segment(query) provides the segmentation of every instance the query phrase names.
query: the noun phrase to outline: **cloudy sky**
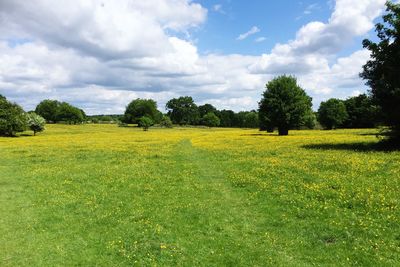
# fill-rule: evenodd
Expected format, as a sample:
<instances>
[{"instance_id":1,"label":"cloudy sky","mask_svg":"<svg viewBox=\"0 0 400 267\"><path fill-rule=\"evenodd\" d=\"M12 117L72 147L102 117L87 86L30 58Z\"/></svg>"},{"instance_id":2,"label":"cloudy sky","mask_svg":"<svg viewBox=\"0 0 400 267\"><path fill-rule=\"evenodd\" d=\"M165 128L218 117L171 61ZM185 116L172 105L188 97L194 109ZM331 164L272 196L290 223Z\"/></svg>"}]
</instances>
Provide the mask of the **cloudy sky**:
<instances>
[{"instance_id":1,"label":"cloudy sky","mask_svg":"<svg viewBox=\"0 0 400 267\"><path fill-rule=\"evenodd\" d=\"M256 108L266 83L275 76L283 74L295 75L303 88L313 97L314 109L324 100L333 97L344 98L367 91L364 83L358 76L362 66L369 58L369 52L362 49L361 41L365 38L374 38L374 26L384 11L385 0L284 0L276 1L254 0L142 0L0 0L0 93L23 106L27 110L33 109L43 99L56 99L69 102L85 110L87 114L99 114L122 113L130 100L137 98L151 98L157 101L161 112L169 98L191 95L198 104L210 103L221 109L247 110Z\"/></svg>"}]
</instances>

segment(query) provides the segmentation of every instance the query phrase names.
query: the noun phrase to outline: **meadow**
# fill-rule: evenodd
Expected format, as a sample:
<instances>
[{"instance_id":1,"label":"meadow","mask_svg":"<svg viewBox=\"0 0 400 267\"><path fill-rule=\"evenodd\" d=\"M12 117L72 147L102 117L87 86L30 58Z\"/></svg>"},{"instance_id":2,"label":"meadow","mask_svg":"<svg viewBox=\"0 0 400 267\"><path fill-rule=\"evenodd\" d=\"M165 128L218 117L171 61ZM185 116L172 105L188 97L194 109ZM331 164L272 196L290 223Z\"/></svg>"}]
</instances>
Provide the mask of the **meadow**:
<instances>
[{"instance_id":1,"label":"meadow","mask_svg":"<svg viewBox=\"0 0 400 267\"><path fill-rule=\"evenodd\" d=\"M151 129L147 132L133 127L120 128L115 125L48 125L46 131L34 137L25 135L15 138L0 138L0 266L302 266L325 265L400 266L400 151L382 151L377 145L376 130L291 131L289 137L246 129L201 129L197 128Z\"/></svg>"}]
</instances>

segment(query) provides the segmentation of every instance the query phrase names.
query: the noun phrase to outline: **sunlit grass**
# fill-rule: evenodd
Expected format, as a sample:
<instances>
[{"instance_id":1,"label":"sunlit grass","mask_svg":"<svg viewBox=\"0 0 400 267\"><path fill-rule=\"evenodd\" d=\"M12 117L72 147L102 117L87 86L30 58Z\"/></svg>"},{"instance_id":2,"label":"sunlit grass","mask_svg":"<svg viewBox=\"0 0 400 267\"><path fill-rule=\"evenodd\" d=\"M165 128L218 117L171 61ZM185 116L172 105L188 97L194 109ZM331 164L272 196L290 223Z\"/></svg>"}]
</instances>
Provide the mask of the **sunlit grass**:
<instances>
[{"instance_id":1,"label":"sunlit grass","mask_svg":"<svg viewBox=\"0 0 400 267\"><path fill-rule=\"evenodd\" d=\"M394 266L400 264L399 200L400 190L400 151L387 152L376 149L375 130L291 131L289 136L282 137L253 130L231 129L195 129L191 128L151 129L147 132L137 128L123 128L112 125L48 125L46 131L35 137L0 138L0 266L33 266L80 265L84 266L159 265L201 266L332 265Z\"/></svg>"}]
</instances>

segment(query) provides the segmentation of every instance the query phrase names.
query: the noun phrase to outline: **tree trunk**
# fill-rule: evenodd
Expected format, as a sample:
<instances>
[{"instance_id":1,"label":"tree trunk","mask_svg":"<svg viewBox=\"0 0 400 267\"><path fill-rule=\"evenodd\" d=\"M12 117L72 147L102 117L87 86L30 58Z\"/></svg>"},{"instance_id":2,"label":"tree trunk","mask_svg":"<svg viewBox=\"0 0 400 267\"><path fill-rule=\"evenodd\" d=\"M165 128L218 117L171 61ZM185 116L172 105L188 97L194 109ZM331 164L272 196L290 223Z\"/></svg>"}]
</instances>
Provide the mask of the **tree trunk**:
<instances>
[{"instance_id":1,"label":"tree trunk","mask_svg":"<svg viewBox=\"0 0 400 267\"><path fill-rule=\"evenodd\" d=\"M280 128L278 129L279 135L284 136L288 135L288 129L286 128Z\"/></svg>"}]
</instances>

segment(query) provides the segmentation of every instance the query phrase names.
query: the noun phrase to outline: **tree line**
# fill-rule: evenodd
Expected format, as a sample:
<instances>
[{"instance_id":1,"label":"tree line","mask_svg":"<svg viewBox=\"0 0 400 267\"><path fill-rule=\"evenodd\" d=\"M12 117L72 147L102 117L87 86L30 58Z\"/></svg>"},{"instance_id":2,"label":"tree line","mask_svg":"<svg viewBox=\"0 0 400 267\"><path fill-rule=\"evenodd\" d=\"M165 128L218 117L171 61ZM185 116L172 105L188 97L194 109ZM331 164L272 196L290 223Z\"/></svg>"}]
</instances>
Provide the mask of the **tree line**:
<instances>
[{"instance_id":1,"label":"tree line","mask_svg":"<svg viewBox=\"0 0 400 267\"><path fill-rule=\"evenodd\" d=\"M151 124L172 125L172 124L181 125L199 125L211 127L227 127L250 128L258 128L259 124L258 115L258 111L247 111L235 112L231 110L218 110L217 108L210 104L197 105L191 96L183 96L181 97L172 99L167 102L165 107L167 112L164 114L157 109L157 103L151 99L135 99L129 103L124 114L120 120L124 123L140 124L141 118L146 117Z\"/></svg>"},{"instance_id":2,"label":"tree line","mask_svg":"<svg viewBox=\"0 0 400 267\"><path fill-rule=\"evenodd\" d=\"M333 98L321 103L317 113L312 111L312 98L298 85L295 77L283 75L275 78L266 84L266 89L263 94L257 110L235 112L231 110L220 110L208 103L198 106L190 96L184 96L172 99L167 102L165 107L166 111L164 114L157 109L157 102L151 99L134 99L126 107L124 114L116 115L101 115L87 116L83 110L68 103L47 99L40 102L33 111L25 113L21 107L6 100L5 97L1 97L2 105L0 119L2 126L1 135L13 135L28 128L33 129L34 133L44 130L44 122L51 123L66 123L70 124L87 123L117 123L121 126L126 126L133 123L147 131L153 125L170 128L174 125L185 125L215 127L250 128L258 128L262 131L272 132L278 130L279 135L287 135L290 129L312 129L322 127L326 129L349 128L372 128L383 122L383 117L381 108L375 104L371 96L364 94L343 100ZM5 110L9 110L9 117L5 116ZM43 125L41 129L38 125Z\"/></svg>"},{"instance_id":3,"label":"tree line","mask_svg":"<svg viewBox=\"0 0 400 267\"><path fill-rule=\"evenodd\" d=\"M210 127L235 127L258 128L271 132L277 128L279 135L287 135L290 129L313 128L318 123L327 129L346 128L361 128L374 127L380 124L386 126L385 134L391 140L400 144L400 42L399 34L400 16L400 4L387 2L387 11L383 18L383 23L376 24L379 42L377 43L367 39L363 41L363 47L371 51L371 59L363 66L363 70L360 75L371 89L368 95L364 94L343 100L333 98L322 102L316 114L312 109L312 98L298 85L295 77L285 75L277 77L266 84L266 88L259 103L258 110L235 112L231 110L219 110L210 104L196 105L192 97L186 96L170 99L165 106L167 111L164 115L157 108L157 103L151 99L136 99L129 103L123 115L101 116L88 117L83 110L73 106L68 103L55 100L44 100L38 104L34 112L25 113L21 107L14 103L9 102L4 96L0 96L0 135L13 135L17 132L30 128L35 133L44 129L44 121L55 123L59 122L78 123L90 120L97 122L103 119L120 121L121 125L132 123L142 127L146 130L154 124L171 128L173 124L182 125L202 125Z\"/></svg>"}]
</instances>

